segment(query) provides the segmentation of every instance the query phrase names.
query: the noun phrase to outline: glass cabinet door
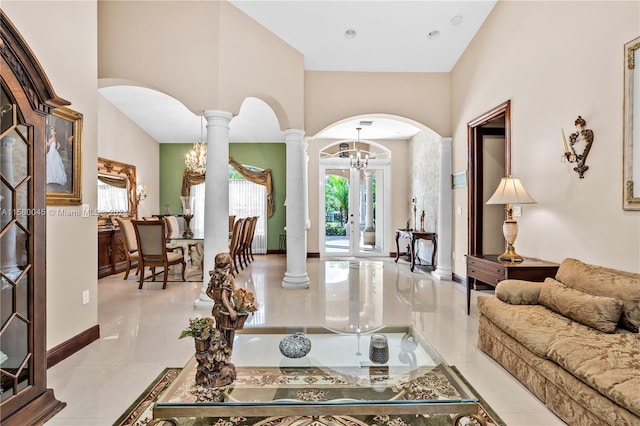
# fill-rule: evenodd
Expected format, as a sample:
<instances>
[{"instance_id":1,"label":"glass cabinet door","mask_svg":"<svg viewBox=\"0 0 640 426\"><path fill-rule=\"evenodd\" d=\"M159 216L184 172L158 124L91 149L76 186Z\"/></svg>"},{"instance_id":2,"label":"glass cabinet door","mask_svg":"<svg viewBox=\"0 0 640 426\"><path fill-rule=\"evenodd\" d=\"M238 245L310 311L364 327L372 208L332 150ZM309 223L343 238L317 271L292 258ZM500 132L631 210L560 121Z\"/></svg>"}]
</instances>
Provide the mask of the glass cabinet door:
<instances>
[{"instance_id":1,"label":"glass cabinet door","mask_svg":"<svg viewBox=\"0 0 640 426\"><path fill-rule=\"evenodd\" d=\"M33 295L32 255L29 249L32 245L32 225L33 207L31 165L33 142L32 127L19 123L18 117L22 116L3 86L0 98L0 278L0 320L0 362L1 388L0 399L4 401L16 395L33 383L33 319L29 301Z\"/></svg>"}]
</instances>

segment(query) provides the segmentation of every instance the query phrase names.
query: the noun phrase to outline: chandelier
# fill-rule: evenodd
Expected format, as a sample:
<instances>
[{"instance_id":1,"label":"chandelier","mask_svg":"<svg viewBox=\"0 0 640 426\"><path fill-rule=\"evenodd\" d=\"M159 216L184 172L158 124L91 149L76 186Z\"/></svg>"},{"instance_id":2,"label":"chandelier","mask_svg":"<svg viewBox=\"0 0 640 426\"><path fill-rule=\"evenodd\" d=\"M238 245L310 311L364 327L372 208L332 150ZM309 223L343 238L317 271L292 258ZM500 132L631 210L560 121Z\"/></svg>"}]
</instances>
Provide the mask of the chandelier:
<instances>
[{"instance_id":1,"label":"chandelier","mask_svg":"<svg viewBox=\"0 0 640 426\"><path fill-rule=\"evenodd\" d=\"M193 148L186 156L185 163L186 169L191 172L200 173L205 173L206 169L207 145L204 140L203 133L203 116L201 116L201 134L200 141L194 143Z\"/></svg>"},{"instance_id":2,"label":"chandelier","mask_svg":"<svg viewBox=\"0 0 640 426\"><path fill-rule=\"evenodd\" d=\"M368 154L363 157L360 148L360 132L361 128L359 127L355 129L358 131L357 144L354 140L354 147L353 152L356 152L350 156L350 164L351 168L358 170L362 170L367 168L368 166L369 155Z\"/></svg>"}]
</instances>

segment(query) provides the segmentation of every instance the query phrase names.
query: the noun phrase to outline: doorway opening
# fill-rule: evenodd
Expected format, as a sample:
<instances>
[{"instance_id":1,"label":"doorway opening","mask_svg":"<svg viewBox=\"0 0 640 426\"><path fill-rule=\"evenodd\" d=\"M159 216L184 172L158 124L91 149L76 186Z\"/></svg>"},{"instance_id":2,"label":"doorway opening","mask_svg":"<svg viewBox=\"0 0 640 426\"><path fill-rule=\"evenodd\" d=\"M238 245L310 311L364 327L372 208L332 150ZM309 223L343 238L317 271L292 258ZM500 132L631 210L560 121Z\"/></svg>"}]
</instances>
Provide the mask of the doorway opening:
<instances>
[{"instance_id":1,"label":"doorway opening","mask_svg":"<svg viewBox=\"0 0 640 426\"><path fill-rule=\"evenodd\" d=\"M353 167L350 156L345 154L344 148L340 152L340 141L330 145L320 151L320 177L319 206L320 252L321 256L349 257L378 256L388 253L390 228L390 206L384 200L390 193L390 151L382 146L369 141L368 164L362 168Z\"/></svg>"},{"instance_id":2,"label":"doorway opening","mask_svg":"<svg viewBox=\"0 0 640 426\"><path fill-rule=\"evenodd\" d=\"M505 217L504 209L499 205L484 205L497 186L501 178L511 174L510 101L506 101L468 123L468 153L469 187L468 254L484 254L503 253L505 243L501 228Z\"/></svg>"}]
</instances>

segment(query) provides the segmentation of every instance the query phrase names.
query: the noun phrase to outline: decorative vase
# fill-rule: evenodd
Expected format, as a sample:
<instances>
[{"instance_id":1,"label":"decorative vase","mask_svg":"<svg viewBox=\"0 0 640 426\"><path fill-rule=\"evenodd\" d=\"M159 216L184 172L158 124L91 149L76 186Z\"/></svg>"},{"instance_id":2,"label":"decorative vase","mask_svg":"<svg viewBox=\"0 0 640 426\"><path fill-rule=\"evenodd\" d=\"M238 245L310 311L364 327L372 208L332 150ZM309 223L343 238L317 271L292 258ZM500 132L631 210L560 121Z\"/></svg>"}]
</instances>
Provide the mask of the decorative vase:
<instances>
[{"instance_id":1,"label":"decorative vase","mask_svg":"<svg viewBox=\"0 0 640 426\"><path fill-rule=\"evenodd\" d=\"M286 337L282 339L279 345L280 352L285 356L289 358L300 358L306 356L310 352L311 348L311 342L301 331Z\"/></svg>"},{"instance_id":2,"label":"decorative vase","mask_svg":"<svg viewBox=\"0 0 640 426\"><path fill-rule=\"evenodd\" d=\"M386 336L379 334L372 334L371 336L369 352L369 357L370 361L376 364L383 364L389 361L389 354L388 341Z\"/></svg>"}]
</instances>

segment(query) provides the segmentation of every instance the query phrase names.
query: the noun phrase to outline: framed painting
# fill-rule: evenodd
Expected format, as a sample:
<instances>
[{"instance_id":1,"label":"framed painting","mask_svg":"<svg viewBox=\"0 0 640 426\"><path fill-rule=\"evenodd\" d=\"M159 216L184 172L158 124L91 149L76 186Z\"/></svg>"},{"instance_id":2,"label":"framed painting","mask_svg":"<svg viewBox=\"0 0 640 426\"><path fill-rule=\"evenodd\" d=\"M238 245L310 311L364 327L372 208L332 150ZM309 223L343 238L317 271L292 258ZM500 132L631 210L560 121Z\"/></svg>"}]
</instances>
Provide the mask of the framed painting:
<instances>
[{"instance_id":1,"label":"framed painting","mask_svg":"<svg viewBox=\"0 0 640 426\"><path fill-rule=\"evenodd\" d=\"M453 189L466 187L467 183L467 173L466 171L462 171L452 175L452 187Z\"/></svg>"},{"instance_id":2,"label":"framed painting","mask_svg":"<svg viewBox=\"0 0 640 426\"><path fill-rule=\"evenodd\" d=\"M51 114L47 116L46 131L46 171L47 205L81 205L81 162L82 124L83 118L82 114L65 107L60 107L53 110Z\"/></svg>"}]
</instances>

